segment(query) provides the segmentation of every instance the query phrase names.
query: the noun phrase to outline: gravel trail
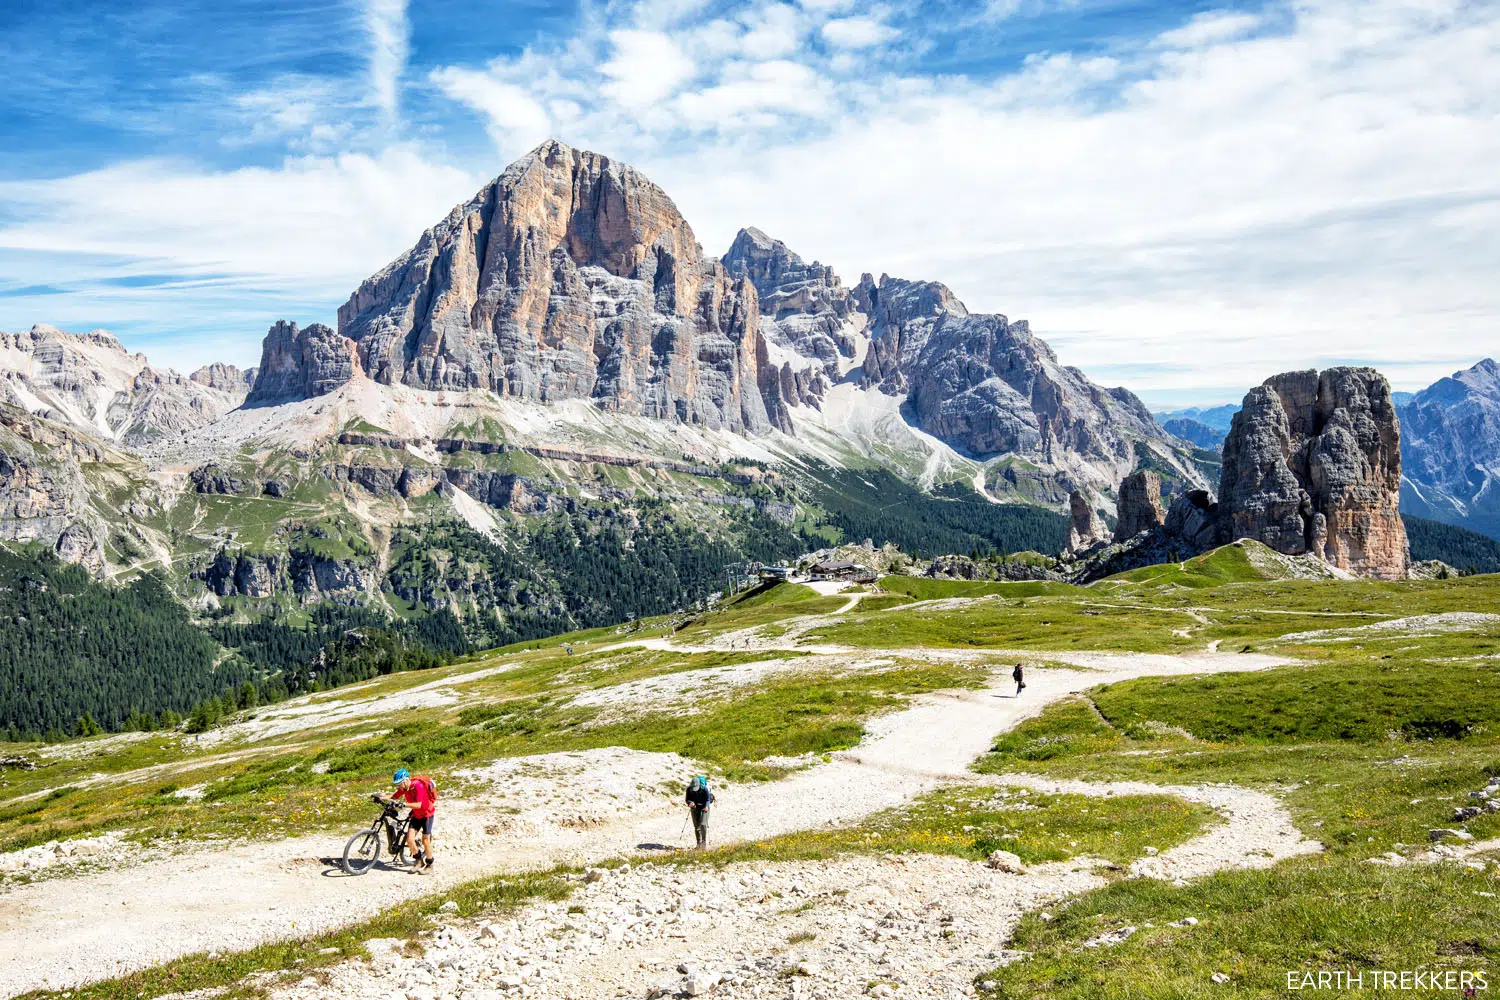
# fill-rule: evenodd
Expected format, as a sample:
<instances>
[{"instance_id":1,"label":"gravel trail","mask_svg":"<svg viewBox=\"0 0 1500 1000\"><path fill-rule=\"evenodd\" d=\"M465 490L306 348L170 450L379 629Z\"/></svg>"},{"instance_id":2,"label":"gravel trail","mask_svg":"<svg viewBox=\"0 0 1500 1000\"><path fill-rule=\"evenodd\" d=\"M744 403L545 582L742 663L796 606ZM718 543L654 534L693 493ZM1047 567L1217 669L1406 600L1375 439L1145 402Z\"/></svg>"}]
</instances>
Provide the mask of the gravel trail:
<instances>
[{"instance_id":1,"label":"gravel trail","mask_svg":"<svg viewBox=\"0 0 1500 1000\"><path fill-rule=\"evenodd\" d=\"M691 772L692 764L679 758L613 748L570 755L568 761L525 759L494 764L493 791L460 801L445 797L438 827L439 872L428 877L382 870L360 878L343 877L329 861L342 849L342 835L201 847L172 859L0 889L0 965L6 997L37 988L65 988L139 969L195 952L244 949L272 940L315 933L366 918L400 901L487 873L603 859L649 844L683 845L680 791L662 786ZM904 710L872 720L861 745L773 784L722 787L712 833L716 842L758 839L803 829L853 822L952 780L973 780L967 767L999 733L1038 713L1050 701L1104 682L1139 676L1256 670L1287 662L1271 656L1247 654L1046 654L1087 669L1034 669L1023 697L1016 699L1008 682L990 690L940 693L917 698ZM563 767L563 786L583 787L592 812L575 815L565 803L547 799L560 783L537 778ZM1248 849L1248 842L1222 841L1205 855L1202 864L1228 865ZM1280 831L1276 816L1245 813L1250 824L1263 821ZM931 649L898 653L933 657ZM1182 872L1197 871L1184 855Z\"/></svg>"}]
</instances>

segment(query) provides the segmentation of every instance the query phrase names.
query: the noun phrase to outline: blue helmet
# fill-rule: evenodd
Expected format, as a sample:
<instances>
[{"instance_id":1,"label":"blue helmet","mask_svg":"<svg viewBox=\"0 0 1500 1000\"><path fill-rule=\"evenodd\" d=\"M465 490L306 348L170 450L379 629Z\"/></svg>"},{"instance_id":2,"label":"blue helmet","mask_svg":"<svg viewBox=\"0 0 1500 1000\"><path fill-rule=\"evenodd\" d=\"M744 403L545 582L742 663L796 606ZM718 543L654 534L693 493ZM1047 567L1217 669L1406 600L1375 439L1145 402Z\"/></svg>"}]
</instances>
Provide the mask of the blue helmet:
<instances>
[{"instance_id":1,"label":"blue helmet","mask_svg":"<svg viewBox=\"0 0 1500 1000\"><path fill-rule=\"evenodd\" d=\"M392 779L394 784L398 784L410 778L410 770L402 768L395 772Z\"/></svg>"}]
</instances>

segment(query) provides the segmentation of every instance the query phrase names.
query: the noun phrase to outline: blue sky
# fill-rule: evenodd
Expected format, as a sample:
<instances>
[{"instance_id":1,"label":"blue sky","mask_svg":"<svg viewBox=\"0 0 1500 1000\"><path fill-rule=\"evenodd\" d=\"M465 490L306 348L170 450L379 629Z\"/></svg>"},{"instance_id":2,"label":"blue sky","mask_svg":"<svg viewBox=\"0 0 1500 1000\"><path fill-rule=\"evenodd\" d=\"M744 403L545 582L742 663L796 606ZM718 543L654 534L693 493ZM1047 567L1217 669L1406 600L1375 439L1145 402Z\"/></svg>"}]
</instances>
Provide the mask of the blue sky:
<instances>
[{"instance_id":1,"label":"blue sky","mask_svg":"<svg viewBox=\"0 0 1500 1000\"><path fill-rule=\"evenodd\" d=\"M944 280L973 308L1027 318L1067 362L1162 405L1224 401L1277 370L1353 362L1378 364L1399 388L1414 388L1495 352L1500 281L1500 4L1436 0L1312 0L1235 4L1081 0L712 2L633 0L602 4L421 2L7 2L0 11L0 54L9 70L0 98L0 330L47 322L69 329L107 327L160 364L255 363L264 331L277 318L328 322L350 291L514 158L549 136L635 162L673 195L710 253L723 252L738 227L755 224L854 281L862 271Z\"/></svg>"}]
</instances>

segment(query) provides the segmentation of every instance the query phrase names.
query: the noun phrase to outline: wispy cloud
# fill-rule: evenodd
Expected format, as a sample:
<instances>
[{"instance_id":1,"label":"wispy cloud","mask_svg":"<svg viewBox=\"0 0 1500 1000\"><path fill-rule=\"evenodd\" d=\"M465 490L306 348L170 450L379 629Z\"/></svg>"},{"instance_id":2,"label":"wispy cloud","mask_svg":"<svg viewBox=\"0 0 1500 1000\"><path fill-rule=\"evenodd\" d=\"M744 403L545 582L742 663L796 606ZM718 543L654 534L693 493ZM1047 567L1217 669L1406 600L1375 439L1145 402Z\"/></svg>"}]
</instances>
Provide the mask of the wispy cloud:
<instances>
[{"instance_id":1,"label":"wispy cloud","mask_svg":"<svg viewBox=\"0 0 1500 1000\"><path fill-rule=\"evenodd\" d=\"M364 7L363 21L370 41L369 74L372 102L391 121L398 115L400 79L408 59L410 40L410 25L407 18L406 0L362 0Z\"/></svg>"}]
</instances>

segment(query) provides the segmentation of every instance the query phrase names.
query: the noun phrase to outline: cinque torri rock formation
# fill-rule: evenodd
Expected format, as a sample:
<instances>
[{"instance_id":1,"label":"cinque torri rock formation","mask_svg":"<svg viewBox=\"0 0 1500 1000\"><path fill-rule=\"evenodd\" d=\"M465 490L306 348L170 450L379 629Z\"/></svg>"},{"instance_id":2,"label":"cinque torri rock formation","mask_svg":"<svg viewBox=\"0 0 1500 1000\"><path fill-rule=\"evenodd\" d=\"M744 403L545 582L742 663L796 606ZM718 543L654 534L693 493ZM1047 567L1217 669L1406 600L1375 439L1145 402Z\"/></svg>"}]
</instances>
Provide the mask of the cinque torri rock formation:
<instances>
[{"instance_id":1,"label":"cinque torri rock formation","mask_svg":"<svg viewBox=\"0 0 1500 1000\"><path fill-rule=\"evenodd\" d=\"M1224 443L1218 514L1225 541L1251 537L1286 555L1312 554L1347 572L1383 579L1404 578L1410 561L1405 530L1398 511L1401 476L1400 425L1387 380L1372 368L1342 368L1279 374L1248 393Z\"/></svg>"}]
</instances>

